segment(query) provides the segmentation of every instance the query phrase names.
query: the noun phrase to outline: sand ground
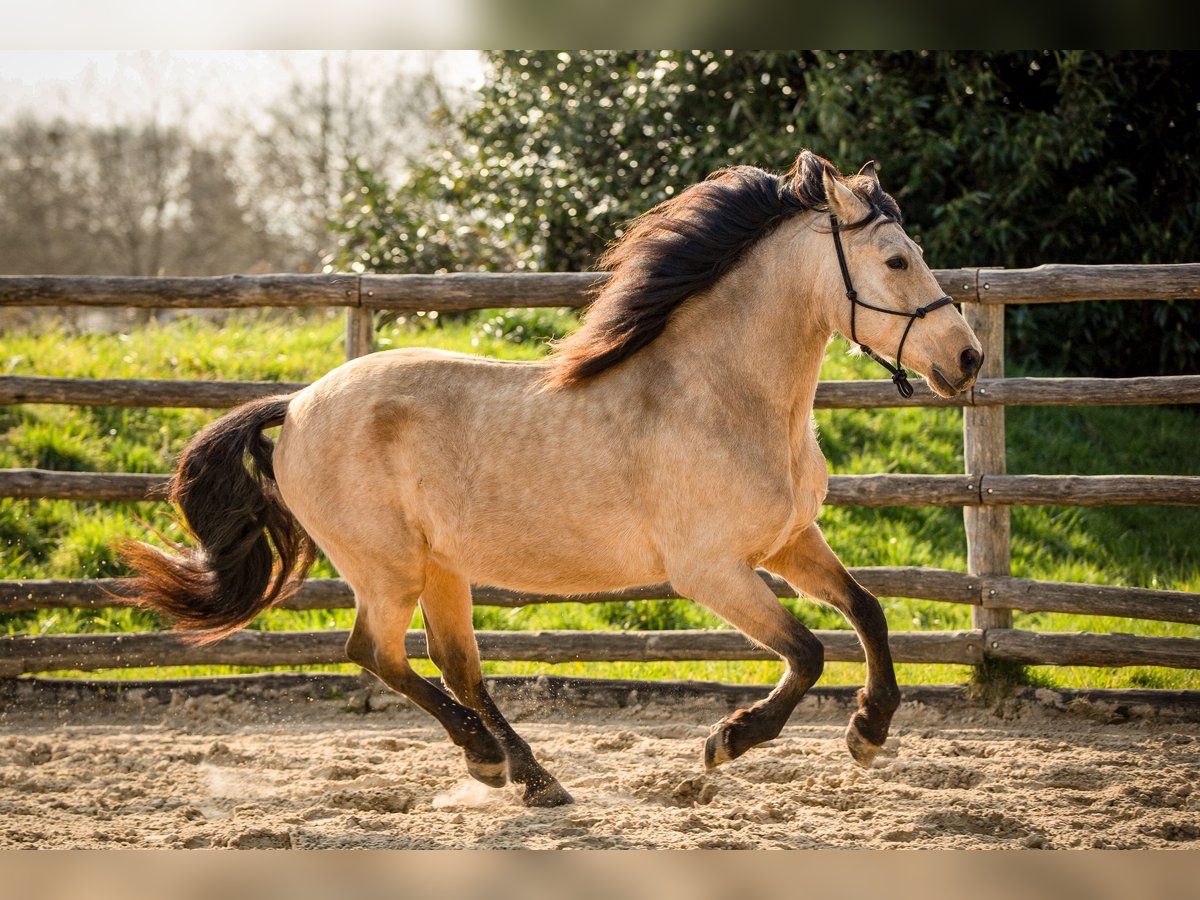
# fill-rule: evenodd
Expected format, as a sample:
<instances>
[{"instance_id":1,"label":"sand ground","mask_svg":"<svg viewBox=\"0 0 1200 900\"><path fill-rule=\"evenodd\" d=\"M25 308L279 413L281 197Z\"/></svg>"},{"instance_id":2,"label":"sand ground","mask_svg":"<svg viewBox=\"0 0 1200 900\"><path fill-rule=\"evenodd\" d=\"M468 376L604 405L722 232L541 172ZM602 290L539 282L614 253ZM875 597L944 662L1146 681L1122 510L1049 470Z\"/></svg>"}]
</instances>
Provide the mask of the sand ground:
<instances>
[{"instance_id":1,"label":"sand ground","mask_svg":"<svg viewBox=\"0 0 1200 900\"><path fill-rule=\"evenodd\" d=\"M252 697L128 694L121 700L7 701L0 710L0 847L503 848L1108 847L1200 847L1200 724L1124 715L1088 703L1070 711L1016 703L997 710L962 704L905 703L895 718L895 745L868 770L853 765L841 738L849 711L844 702L807 699L780 738L709 774L702 771L701 748L710 725L728 710L721 699L637 699L622 709L548 704L536 691L508 692L499 701L542 760L576 798L575 805L551 810L526 810L511 787L493 791L466 778L459 754L429 717L388 695L368 688L327 700L271 689Z\"/></svg>"}]
</instances>

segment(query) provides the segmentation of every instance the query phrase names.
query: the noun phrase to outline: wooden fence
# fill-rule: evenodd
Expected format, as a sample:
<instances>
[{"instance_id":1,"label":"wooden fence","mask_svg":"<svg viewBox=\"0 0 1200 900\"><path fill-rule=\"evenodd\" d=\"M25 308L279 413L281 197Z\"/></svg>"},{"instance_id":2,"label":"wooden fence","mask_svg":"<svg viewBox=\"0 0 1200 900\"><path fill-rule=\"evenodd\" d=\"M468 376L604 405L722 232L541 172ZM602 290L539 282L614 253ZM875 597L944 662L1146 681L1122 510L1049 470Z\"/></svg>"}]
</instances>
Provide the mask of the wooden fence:
<instances>
[{"instance_id":1,"label":"wooden fence","mask_svg":"<svg viewBox=\"0 0 1200 900\"><path fill-rule=\"evenodd\" d=\"M1013 629L1012 610L1063 612L1200 624L1200 593L1040 581L1011 577L1009 507L1019 504L1094 506L1112 504L1200 505L1200 477L1010 475L1006 474L1004 407L1200 403L1200 375L1120 379L1004 377L1003 309L1005 304L1109 300L1200 299L1200 264L1143 266L1049 265L1027 270L959 269L935 272L943 289L959 303L984 344L986 366L973 390L953 399L938 398L922 382L910 400L899 398L889 380L821 383L816 394L817 409L964 406L965 474L833 476L827 503L867 506L962 506L967 529L967 572L901 567L870 567L851 570L875 594L971 605L971 630L891 633L891 645L896 661L979 665L988 659L1054 665L1200 667L1200 640L1097 633L1043 633ZM531 274L240 276L205 278L0 277L0 306L65 306L174 308L347 307L346 354L351 358L371 351L373 312L583 305L584 291L606 276L589 273ZM200 664L272 666L343 662L346 632L241 632L215 645L194 646L164 632L0 637L0 677L47 671ZM481 655L489 660L574 661L740 660L774 658L732 631L672 631L668 632L480 632ZM41 403L99 406L222 408L303 385L268 382L153 381L0 376L0 404ZM166 475L0 470L0 497L109 501L161 499ZM44 580L0 581L0 614L48 608L100 608L115 605L113 580ZM482 586L473 592L476 604L513 607L536 603L663 599L679 596L667 584L583 597L529 596ZM284 609L332 609L354 605L348 586L335 578L310 580ZM862 649L850 631L818 631L830 661L861 661ZM408 650L413 657L426 656L424 633L408 635ZM795 596L786 582L762 574L777 596Z\"/></svg>"}]
</instances>

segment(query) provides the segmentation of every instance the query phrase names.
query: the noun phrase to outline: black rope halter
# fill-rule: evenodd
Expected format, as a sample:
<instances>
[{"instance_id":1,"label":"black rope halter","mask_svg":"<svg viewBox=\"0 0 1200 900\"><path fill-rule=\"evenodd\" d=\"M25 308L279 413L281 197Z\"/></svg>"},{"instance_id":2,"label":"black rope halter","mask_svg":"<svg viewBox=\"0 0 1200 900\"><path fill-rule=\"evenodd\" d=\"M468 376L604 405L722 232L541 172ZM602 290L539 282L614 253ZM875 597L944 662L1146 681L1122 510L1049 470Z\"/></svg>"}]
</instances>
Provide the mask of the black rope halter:
<instances>
[{"instance_id":1,"label":"black rope halter","mask_svg":"<svg viewBox=\"0 0 1200 900\"><path fill-rule=\"evenodd\" d=\"M836 215L830 215L832 232L839 262L846 289L846 294L851 303L851 338L861 350L891 373L893 382L904 399L910 398L914 391L901 362L903 348L908 335L915 321L923 318L930 312L954 302L950 296L944 296L910 312L881 307L859 300L851 280L840 236L839 222ZM896 362L894 366L856 338L856 311L859 306L891 315L905 317L909 319L902 336L895 356Z\"/></svg>"}]
</instances>

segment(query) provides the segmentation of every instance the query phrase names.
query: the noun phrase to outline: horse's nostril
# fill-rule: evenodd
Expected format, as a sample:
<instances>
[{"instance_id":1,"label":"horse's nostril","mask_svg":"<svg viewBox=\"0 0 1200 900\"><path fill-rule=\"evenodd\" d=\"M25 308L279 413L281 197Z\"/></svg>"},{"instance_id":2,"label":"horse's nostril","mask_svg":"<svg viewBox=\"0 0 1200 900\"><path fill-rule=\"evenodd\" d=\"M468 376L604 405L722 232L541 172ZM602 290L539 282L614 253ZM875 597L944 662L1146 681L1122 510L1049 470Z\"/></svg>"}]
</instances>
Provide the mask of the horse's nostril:
<instances>
[{"instance_id":1,"label":"horse's nostril","mask_svg":"<svg viewBox=\"0 0 1200 900\"><path fill-rule=\"evenodd\" d=\"M960 362L964 375L969 376L975 374L981 366L983 358L981 353L972 348L968 348L962 351L960 358Z\"/></svg>"}]
</instances>

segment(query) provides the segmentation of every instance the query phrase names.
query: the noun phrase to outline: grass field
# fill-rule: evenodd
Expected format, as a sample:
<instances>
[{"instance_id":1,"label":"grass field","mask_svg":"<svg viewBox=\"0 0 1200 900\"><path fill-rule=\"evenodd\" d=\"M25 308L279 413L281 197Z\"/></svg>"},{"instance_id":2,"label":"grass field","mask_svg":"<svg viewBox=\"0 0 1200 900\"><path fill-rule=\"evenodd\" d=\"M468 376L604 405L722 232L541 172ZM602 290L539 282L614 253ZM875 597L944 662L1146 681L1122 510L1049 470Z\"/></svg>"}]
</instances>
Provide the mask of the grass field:
<instances>
[{"instance_id":1,"label":"grass field","mask_svg":"<svg viewBox=\"0 0 1200 900\"><path fill-rule=\"evenodd\" d=\"M342 361L342 313L318 311L302 315L270 313L234 314L219 321L194 315L140 326L120 334L76 333L53 321L0 338L5 374L90 377L312 380ZM1016 507L1013 511L1013 575L1044 579L1200 591L1200 509L1149 507L1076 508ZM1166 408L1008 409L1008 466L1013 474L1197 474L1200 420L1192 410ZM190 435L220 413L201 410L90 408L29 404L0 408L0 467L29 466L60 470L167 472ZM148 536L140 518L173 538L181 535L162 504L86 503L0 499L0 578L101 577L120 574L109 545L118 538ZM821 441L834 474L962 472L961 410L819 411ZM921 565L965 570L965 540L960 510L826 507L821 519L830 543L848 565ZM476 626L491 629L651 628L716 627L721 624L689 601L633 604L568 604L512 610L477 608ZM543 351L540 341L508 339L542 334L569 321L546 312L486 315L434 326L423 320L389 326L381 335L381 346L425 345L512 358L534 358ZM573 674L773 682L781 669L774 663L561 664L491 663L489 672ZM151 629L159 625L152 615L131 610L47 611L0 616L0 627L11 635ZM1039 683L1069 686L1200 687L1200 672L1144 668L1108 669L1043 667L1029 673ZM1051 631L1107 631L1199 637L1197 626L1056 614L1017 614L1017 627ZM889 626L896 630L967 628L970 620L967 606L885 598ZM254 627L301 629L350 627L351 612L274 612L266 614ZM880 377L868 362L846 356L844 342L834 342L827 355L824 378ZM906 682L964 681L971 670L957 666L901 665L898 674ZM805 623L814 628L847 628L839 613L801 600L791 605ZM824 683L861 683L861 665L828 664ZM163 676L230 673L239 669L193 668L155 670ZM103 673L113 677L146 677L147 670ZM323 559L313 574L334 575Z\"/></svg>"}]
</instances>

